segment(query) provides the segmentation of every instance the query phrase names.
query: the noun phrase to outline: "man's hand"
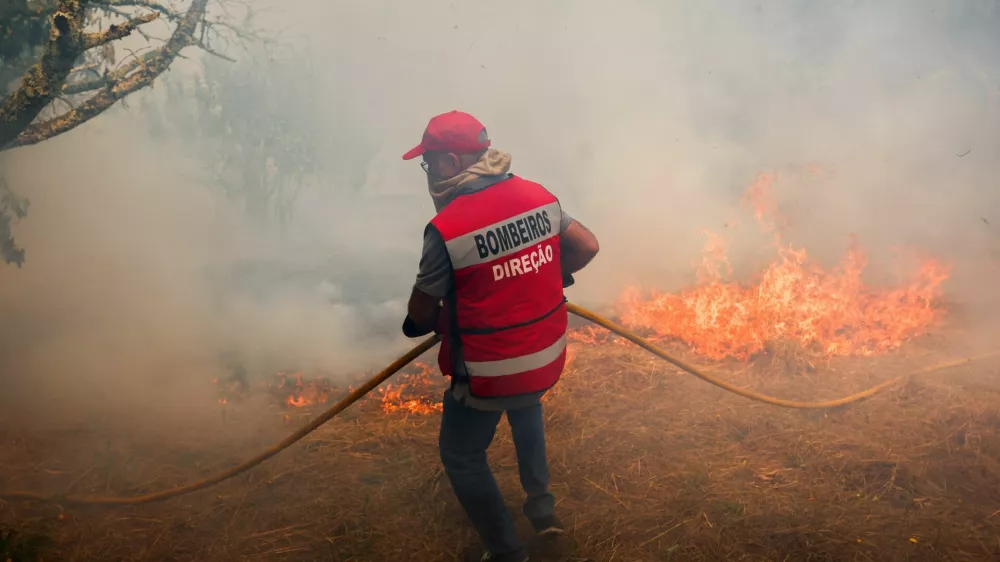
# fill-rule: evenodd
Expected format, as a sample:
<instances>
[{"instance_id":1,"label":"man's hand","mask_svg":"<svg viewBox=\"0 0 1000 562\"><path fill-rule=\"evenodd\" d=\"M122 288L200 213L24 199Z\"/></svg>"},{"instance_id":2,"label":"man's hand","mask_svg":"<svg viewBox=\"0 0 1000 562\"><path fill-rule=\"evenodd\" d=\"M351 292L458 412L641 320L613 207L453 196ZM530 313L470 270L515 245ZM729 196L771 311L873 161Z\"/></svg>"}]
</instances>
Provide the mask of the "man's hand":
<instances>
[{"instance_id":1,"label":"man's hand","mask_svg":"<svg viewBox=\"0 0 1000 562\"><path fill-rule=\"evenodd\" d=\"M413 320L407 314L402 326L402 331L405 336L411 338L415 338L424 336L430 334L432 330L427 329L417 326Z\"/></svg>"},{"instance_id":2,"label":"man's hand","mask_svg":"<svg viewBox=\"0 0 1000 562\"><path fill-rule=\"evenodd\" d=\"M440 298L431 296L414 287L408 303L408 313L407 318L404 322L404 333L409 337L416 337L432 332L436 326L441 309ZM408 331L417 335L409 335Z\"/></svg>"}]
</instances>

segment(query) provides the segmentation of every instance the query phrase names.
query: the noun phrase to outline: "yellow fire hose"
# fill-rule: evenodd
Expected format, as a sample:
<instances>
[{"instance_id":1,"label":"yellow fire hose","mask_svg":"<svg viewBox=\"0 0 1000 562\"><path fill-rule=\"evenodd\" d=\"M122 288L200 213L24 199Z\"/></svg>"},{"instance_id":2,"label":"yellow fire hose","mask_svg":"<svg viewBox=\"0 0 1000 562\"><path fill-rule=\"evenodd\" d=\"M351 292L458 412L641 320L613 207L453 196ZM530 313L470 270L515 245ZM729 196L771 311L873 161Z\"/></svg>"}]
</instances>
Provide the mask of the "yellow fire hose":
<instances>
[{"instance_id":1,"label":"yellow fire hose","mask_svg":"<svg viewBox=\"0 0 1000 562\"><path fill-rule=\"evenodd\" d=\"M374 389L394 374L437 344L440 338L436 335L426 339L309 423L270 448L240 464L210 477L176 488L139 496L123 497L97 497L52 495L48 496L24 491L0 492L0 499L15 500L32 500L65 504L131 505L149 503L168 499L203 489L233 477L267 460L301 439L331 419ZM568 311L605 328L615 333L694 376L728 391L750 399L777 406L801 409L824 409L837 407L864 399L916 375L946 369L990 357L1000 356L1000 351L973 357L939 363L886 381L868 389L840 399L810 402L804 402L781 399L737 387L675 357L627 329L595 313L571 303L567 303Z\"/></svg>"}]
</instances>

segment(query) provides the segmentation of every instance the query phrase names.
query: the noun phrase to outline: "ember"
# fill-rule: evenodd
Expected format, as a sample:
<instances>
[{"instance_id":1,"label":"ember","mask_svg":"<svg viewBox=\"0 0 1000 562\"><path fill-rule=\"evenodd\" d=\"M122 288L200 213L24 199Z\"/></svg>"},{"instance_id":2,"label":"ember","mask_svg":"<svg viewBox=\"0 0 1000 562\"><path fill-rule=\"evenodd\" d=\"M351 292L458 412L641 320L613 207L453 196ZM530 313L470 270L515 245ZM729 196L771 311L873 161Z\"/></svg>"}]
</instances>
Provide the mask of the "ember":
<instances>
[{"instance_id":1,"label":"ember","mask_svg":"<svg viewBox=\"0 0 1000 562\"><path fill-rule=\"evenodd\" d=\"M648 296L633 288L624 293L617 304L622 321L627 327L647 331L654 339L682 341L705 358L716 360L728 358L746 360L766 349L769 343L789 341L827 356L869 356L896 349L904 342L921 334L944 313L934 305L942 283L949 277L949 268L931 260L925 261L908 284L892 290L874 291L864 286L861 277L867 258L854 240L840 265L831 272L809 262L806 251L783 242L780 235L783 222L772 194L774 175L760 174L746 192L745 201L753 206L755 216L765 232L773 233L779 257L767 267L753 286L726 281L731 271L722 239L708 232L696 286L676 294L667 294L651 291Z\"/></svg>"}]
</instances>

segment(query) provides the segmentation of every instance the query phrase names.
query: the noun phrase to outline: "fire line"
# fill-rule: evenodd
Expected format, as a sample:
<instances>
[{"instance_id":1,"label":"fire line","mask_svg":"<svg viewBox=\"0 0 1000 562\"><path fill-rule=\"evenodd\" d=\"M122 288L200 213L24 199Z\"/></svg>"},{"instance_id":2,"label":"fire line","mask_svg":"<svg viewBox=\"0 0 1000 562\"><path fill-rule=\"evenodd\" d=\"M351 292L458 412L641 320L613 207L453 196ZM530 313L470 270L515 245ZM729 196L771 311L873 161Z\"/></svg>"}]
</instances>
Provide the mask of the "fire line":
<instances>
[{"instance_id":1,"label":"fire line","mask_svg":"<svg viewBox=\"0 0 1000 562\"><path fill-rule=\"evenodd\" d=\"M204 479L179 487L139 496L125 497L91 497L52 495L48 496L26 491L0 492L0 498L8 500L22 500L69 504L128 505L142 504L165 500L204 489L233 477L262 463L303 438L373 390L401 369L434 347L441 340L437 334L426 339L396 360L376 375L310 422L275 445L242 463ZM908 379L913 376L967 364L974 361L1000 356L1000 351L931 365L920 370L895 377L866 390L838 399L812 402L785 400L737 387L677 358L624 327L616 324L600 315L568 302L567 309L573 314L602 326L685 371L725 390L750 399L781 407L799 409L827 409L845 405L867 398Z\"/></svg>"}]
</instances>

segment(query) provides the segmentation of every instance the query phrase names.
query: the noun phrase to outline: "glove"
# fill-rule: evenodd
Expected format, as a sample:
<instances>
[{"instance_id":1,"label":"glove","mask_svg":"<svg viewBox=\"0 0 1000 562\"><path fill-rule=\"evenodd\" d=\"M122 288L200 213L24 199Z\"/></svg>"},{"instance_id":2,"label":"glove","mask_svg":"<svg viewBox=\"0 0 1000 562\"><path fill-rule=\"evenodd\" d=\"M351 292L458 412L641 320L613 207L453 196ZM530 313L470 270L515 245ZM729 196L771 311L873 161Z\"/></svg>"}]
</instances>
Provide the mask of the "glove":
<instances>
[{"instance_id":1,"label":"glove","mask_svg":"<svg viewBox=\"0 0 1000 562\"><path fill-rule=\"evenodd\" d=\"M432 332L433 330L420 327L407 315L403 322L402 329L403 333L406 337L413 338L424 336Z\"/></svg>"},{"instance_id":2,"label":"glove","mask_svg":"<svg viewBox=\"0 0 1000 562\"><path fill-rule=\"evenodd\" d=\"M572 274L564 274L562 278L562 283L563 288L567 288L572 286L575 284L575 280Z\"/></svg>"}]
</instances>

